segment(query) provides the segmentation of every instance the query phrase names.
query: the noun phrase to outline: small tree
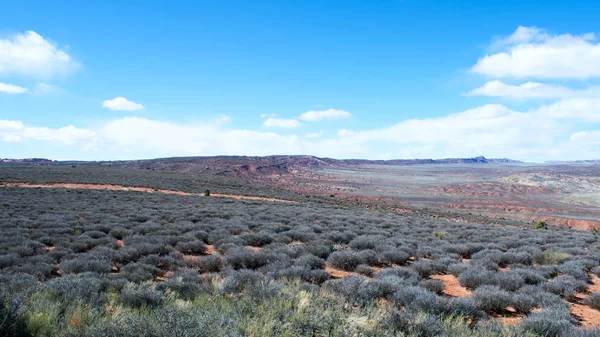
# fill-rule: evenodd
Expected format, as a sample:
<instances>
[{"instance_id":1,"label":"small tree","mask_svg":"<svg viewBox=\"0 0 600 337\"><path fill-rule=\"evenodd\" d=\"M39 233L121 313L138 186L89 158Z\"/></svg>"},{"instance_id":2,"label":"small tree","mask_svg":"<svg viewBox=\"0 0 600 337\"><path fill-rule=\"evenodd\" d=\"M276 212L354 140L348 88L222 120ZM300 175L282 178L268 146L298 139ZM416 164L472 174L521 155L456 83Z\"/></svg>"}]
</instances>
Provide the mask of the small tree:
<instances>
[{"instance_id":1,"label":"small tree","mask_svg":"<svg viewBox=\"0 0 600 337\"><path fill-rule=\"evenodd\" d=\"M204 196L208 196L206 197L210 196L210 192L209 189L206 189L204 192Z\"/></svg>"},{"instance_id":2,"label":"small tree","mask_svg":"<svg viewBox=\"0 0 600 337\"><path fill-rule=\"evenodd\" d=\"M535 229L548 229L548 224L545 220L541 220L537 222L535 226Z\"/></svg>"}]
</instances>

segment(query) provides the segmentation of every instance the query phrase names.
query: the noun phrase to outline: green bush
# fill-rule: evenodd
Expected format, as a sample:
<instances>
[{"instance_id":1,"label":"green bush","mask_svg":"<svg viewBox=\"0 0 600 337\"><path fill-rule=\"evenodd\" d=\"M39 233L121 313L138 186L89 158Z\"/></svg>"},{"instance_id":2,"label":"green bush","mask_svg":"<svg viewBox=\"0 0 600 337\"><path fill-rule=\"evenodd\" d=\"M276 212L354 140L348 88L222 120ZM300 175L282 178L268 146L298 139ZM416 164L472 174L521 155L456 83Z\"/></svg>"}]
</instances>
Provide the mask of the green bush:
<instances>
[{"instance_id":1,"label":"green bush","mask_svg":"<svg viewBox=\"0 0 600 337\"><path fill-rule=\"evenodd\" d=\"M548 228L548 224L545 220L541 220L537 222L535 226L535 229L542 229L547 230Z\"/></svg>"}]
</instances>

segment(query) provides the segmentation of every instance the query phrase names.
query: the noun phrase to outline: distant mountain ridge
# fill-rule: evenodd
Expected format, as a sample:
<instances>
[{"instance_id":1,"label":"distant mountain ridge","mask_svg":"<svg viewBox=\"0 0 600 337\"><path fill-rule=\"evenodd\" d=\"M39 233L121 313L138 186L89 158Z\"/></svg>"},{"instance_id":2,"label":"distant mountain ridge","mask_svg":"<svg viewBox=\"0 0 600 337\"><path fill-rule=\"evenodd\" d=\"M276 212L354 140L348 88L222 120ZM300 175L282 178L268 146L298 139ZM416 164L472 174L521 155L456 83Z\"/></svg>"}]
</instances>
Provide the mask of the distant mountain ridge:
<instances>
[{"instance_id":1,"label":"distant mountain ridge","mask_svg":"<svg viewBox=\"0 0 600 337\"><path fill-rule=\"evenodd\" d=\"M363 165L388 165L392 166L407 165L452 164L500 164L521 163L520 161L505 159L489 159L482 156L470 158L422 159L369 160L365 159L342 159L322 158L306 155L274 155L260 157L244 156L179 157L151 159L144 160L104 161L53 161L46 159L0 159L0 164L53 165L105 166L160 170L187 173L201 173L223 175L250 176L260 175L285 174L299 169L322 168L339 168Z\"/></svg>"}]
</instances>

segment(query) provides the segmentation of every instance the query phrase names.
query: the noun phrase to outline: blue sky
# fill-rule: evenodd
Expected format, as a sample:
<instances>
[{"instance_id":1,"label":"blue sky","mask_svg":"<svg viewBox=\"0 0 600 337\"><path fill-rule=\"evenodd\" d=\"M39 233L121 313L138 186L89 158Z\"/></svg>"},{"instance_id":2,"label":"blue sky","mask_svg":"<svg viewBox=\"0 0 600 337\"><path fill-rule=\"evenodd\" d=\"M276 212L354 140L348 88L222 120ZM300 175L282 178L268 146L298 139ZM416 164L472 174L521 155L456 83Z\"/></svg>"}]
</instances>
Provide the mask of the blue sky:
<instances>
[{"instance_id":1,"label":"blue sky","mask_svg":"<svg viewBox=\"0 0 600 337\"><path fill-rule=\"evenodd\" d=\"M533 161L600 158L600 47L596 34L599 2L465 1L458 3L435 1L389 1L88 1L75 6L73 1L22 1L5 3L0 14L0 158L45 157L55 159L106 160L198 155L238 154L242 155L307 154L340 158L392 159L488 156Z\"/></svg>"}]
</instances>

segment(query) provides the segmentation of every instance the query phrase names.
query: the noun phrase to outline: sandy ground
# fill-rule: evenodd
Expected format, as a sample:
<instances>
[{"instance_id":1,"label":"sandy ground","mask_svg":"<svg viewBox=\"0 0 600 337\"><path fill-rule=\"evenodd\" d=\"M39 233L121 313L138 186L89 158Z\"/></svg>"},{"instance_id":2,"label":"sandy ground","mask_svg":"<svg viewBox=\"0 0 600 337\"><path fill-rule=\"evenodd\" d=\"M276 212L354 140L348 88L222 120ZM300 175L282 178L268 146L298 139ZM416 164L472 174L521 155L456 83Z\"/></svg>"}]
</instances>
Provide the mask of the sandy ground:
<instances>
[{"instance_id":1,"label":"sandy ground","mask_svg":"<svg viewBox=\"0 0 600 337\"><path fill-rule=\"evenodd\" d=\"M449 296L458 297L463 297L469 296L473 293L466 288L461 286L457 278L453 275L433 275L429 278L440 280L443 281L445 286L444 293Z\"/></svg>"},{"instance_id":2,"label":"sandy ground","mask_svg":"<svg viewBox=\"0 0 600 337\"><path fill-rule=\"evenodd\" d=\"M15 187L38 188L58 188L81 189L106 190L121 191L131 191L151 193L158 193L180 195L194 195L199 196L204 194L195 194L186 192L171 190L166 190L162 189L156 190L151 188L141 187L131 187L118 185L100 184L85 184L63 183L34 184L18 182L20 183L0 182L0 187ZM273 198L254 196L250 196L230 194L224 194L212 193L211 196L236 199L267 201L275 202L296 203L296 201Z\"/></svg>"},{"instance_id":3,"label":"sandy ground","mask_svg":"<svg viewBox=\"0 0 600 337\"><path fill-rule=\"evenodd\" d=\"M588 327L596 327L600 326L600 311L592 308L589 306L581 303L588 297L588 293L579 293L575 296L580 300L576 303L570 303L570 309L572 313L579 321L583 326ZM600 292L600 278L593 274L589 274L592 284L587 288L588 292Z\"/></svg>"}]
</instances>

